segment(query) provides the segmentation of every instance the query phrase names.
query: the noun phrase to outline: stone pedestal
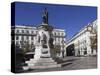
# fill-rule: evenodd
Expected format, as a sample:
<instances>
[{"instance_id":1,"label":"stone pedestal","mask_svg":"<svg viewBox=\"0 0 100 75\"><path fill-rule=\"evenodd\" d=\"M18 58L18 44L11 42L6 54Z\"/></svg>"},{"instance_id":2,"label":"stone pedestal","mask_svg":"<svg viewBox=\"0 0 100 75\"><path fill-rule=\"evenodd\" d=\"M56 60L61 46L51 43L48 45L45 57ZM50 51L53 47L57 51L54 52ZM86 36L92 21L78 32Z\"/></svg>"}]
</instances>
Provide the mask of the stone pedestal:
<instances>
[{"instance_id":1,"label":"stone pedestal","mask_svg":"<svg viewBox=\"0 0 100 75\"><path fill-rule=\"evenodd\" d=\"M56 62L51 58L41 58L37 59L30 59L30 61L28 61L24 62L28 64L28 66L24 66L23 68L24 70L33 69L45 69L50 68L61 67L61 65L60 64L56 64L58 63Z\"/></svg>"},{"instance_id":2,"label":"stone pedestal","mask_svg":"<svg viewBox=\"0 0 100 75\"><path fill-rule=\"evenodd\" d=\"M45 25L41 25L37 27L38 31L36 43L36 46L34 58L29 60L29 61L24 62L27 63L28 66L24 66L23 68L24 70L31 69L43 69L50 68L61 67L61 65L56 62L54 61L56 60L53 60L50 46L50 38L52 37L51 33L53 28L51 26Z\"/></svg>"}]
</instances>

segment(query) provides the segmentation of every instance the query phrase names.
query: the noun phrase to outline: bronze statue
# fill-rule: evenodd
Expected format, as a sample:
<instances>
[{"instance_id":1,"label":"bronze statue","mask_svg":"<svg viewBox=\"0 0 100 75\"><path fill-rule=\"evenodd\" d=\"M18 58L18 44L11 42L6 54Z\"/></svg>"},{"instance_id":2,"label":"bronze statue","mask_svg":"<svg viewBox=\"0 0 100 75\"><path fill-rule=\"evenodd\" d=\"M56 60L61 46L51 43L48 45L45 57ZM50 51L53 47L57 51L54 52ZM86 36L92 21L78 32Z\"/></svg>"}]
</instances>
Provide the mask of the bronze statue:
<instances>
[{"instance_id":1,"label":"bronze statue","mask_svg":"<svg viewBox=\"0 0 100 75\"><path fill-rule=\"evenodd\" d=\"M46 8L43 10L42 21L44 24L48 24L48 12Z\"/></svg>"}]
</instances>

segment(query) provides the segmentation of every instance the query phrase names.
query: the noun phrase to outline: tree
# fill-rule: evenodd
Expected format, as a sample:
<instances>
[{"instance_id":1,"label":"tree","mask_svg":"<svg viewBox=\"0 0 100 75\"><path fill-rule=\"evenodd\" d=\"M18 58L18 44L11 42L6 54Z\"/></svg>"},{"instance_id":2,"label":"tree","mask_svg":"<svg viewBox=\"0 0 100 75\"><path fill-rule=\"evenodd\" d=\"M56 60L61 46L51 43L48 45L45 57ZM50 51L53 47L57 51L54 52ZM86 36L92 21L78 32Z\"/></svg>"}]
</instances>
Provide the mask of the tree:
<instances>
[{"instance_id":1,"label":"tree","mask_svg":"<svg viewBox=\"0 0 100 75\"><path fill-rule=\"evenodd\" d=\"M28 43L30 42L26 41L27 42L22 44L22 49L24 54L31 51L32 49L32 45Z\"/></svg>"},{"instance_id":2,"label":"tree","mask_svg":"<svg viewBox=\"0 0 100 75\"><path fill-rule=\"evenodd\" d=\"M94 49L97 50L97 34L93 34L95 35L90 37L91 41L91 45L92 53Z\"/></svg>"},{"instance_id":3,"label":"tree","mask_svg":"<svg viewBox=\"0 0 100 75\"><path fill-rule=\"evenodd\" d=\"M97 27L96 27L94 28L93 28L92 32L92 36L90 37L91 43L91 48L93 53L93 50L97 50Z\"/></svg>"}]
</instances>

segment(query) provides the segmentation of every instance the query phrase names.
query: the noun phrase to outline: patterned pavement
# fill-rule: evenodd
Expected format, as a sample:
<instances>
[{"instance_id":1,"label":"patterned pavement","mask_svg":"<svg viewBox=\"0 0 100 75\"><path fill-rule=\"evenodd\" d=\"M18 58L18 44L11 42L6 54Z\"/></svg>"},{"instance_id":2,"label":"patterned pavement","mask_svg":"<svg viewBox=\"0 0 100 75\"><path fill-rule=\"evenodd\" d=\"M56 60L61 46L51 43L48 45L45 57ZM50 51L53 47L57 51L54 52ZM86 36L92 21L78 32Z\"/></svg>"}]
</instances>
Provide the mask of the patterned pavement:
<instances>
[{"instance_id":1,"label":"patterned pavement","mask_svg":"<svg viewBox=\"0 0 100 75\"><path fill-rule=\"evenodd\" d=\"M97 67L97 57L95 56L89 56L85 57L87 56L83 57L79 57L69 56L71 57L66 57L62 60L65 62L61 62L62 66L61 68L53 68L49 69L37 70L31 70L26 72L38 72L51 71L56 71L67 70L65 71L70 70L74 70L87 69L96 69Z\"/></svg>"}]
</instances>

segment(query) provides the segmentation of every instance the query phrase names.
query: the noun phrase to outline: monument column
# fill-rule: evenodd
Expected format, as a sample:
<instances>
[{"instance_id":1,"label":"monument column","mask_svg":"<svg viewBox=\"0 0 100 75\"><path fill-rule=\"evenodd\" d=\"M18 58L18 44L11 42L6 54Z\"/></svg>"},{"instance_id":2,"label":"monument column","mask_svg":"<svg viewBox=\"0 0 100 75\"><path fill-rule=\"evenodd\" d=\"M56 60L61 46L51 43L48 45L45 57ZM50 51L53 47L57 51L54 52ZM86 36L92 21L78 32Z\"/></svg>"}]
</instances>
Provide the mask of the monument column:
<instances>
[{"instance_id":1,"label":"monument column","mask_svg":"<svg viewBox=\"0 0 100 75\"><path fill-rule=\"evenodd\" d=\"M52 59L52 55L50 51L51 51L51 47L49 46L51 46L53 42L51 40L52 36L51 32L52 34L53 27L48 24L48 12L46 8L45 7L42 18L43 20L42 19L42 24L38 26L37 25L38 34L37 32L37 37L38 39L36 41L36 46L34 58L30 59L31 60L24 62L27 63L28 66L24 66L23 69L26 70L26 68L29 69L43 69L48 68L61 67L61 64L57 64L57 62L54 62L56 61Z\"/></svg>"}]
</instances>

